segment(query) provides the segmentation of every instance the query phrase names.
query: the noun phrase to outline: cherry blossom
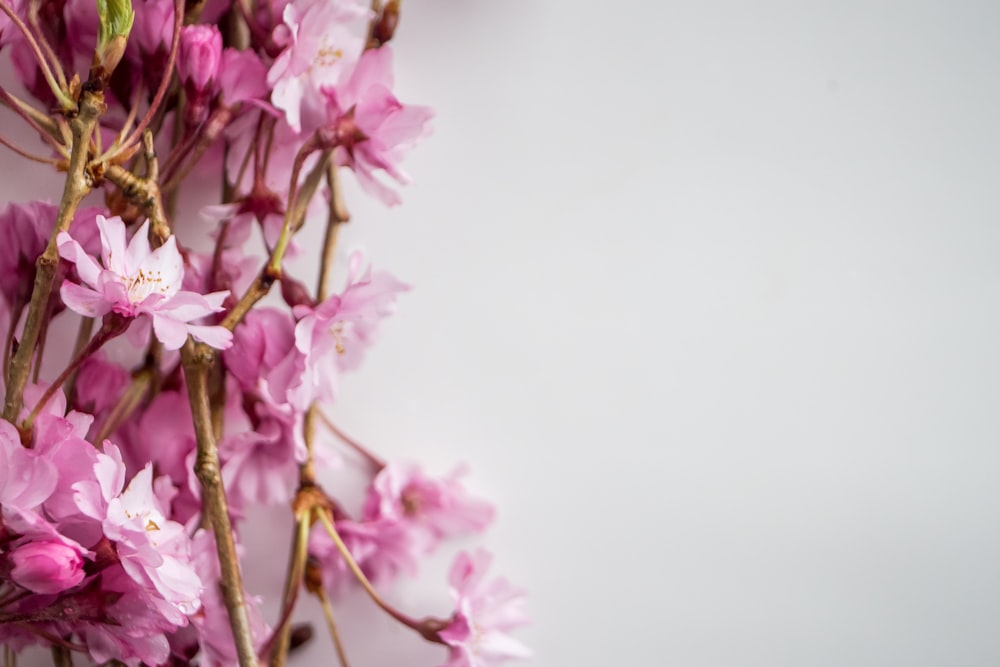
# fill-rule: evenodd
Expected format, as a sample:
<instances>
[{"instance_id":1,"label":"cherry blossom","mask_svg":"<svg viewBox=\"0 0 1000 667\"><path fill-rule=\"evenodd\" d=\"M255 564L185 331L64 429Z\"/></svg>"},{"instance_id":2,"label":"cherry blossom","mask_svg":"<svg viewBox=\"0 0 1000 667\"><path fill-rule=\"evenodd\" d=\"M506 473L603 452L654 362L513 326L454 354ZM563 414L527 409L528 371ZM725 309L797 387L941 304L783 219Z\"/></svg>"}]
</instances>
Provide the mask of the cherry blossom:
<instances>
[{"instance_id":1,"label":"cherry blossom","mask_svg":"<svg viewBox=\"0 0 1000 667\"><path fill-rule=\"evenodd\" d=\"M125 225L119 217L107 218L98 215L96 222L101 234L102 250L102 265L89 255L73 237L63 231L58 238L59 252L62 257L74 263L83 285L67 280L62 283L61 296L71 310L88 317L100 317L112 311L129 318L149 316L156 336L167 349L179 349L189 335L216 348L223 349L231 345L232 334L223 327L191 324L191 322L220 311L228 292L214 292L206 295L180 290L184 273L183 262L173 235L159 248L152 250L148 238L148 221L126 242Z\"/></svg>"},{"instance_id":2,"label":"cherry blossom","mask_svg":"<svg viewBox=\"0 0 1000 667\"><path fill-rule=\"evenodd\" d=\"M492 555L482 548L472 553L460 552L453 565L449 577L451 592L456 604L456 611L448 626L439 633L440 638L450 647L448 660L440 667L491 667L509 659L531 657L532 652L520 642L508 634L510 630L526 624L528 620L522 609L524 593L513 587L504 579L485 580L485 573L492 560Z\"/></svg>"}]
</instances>

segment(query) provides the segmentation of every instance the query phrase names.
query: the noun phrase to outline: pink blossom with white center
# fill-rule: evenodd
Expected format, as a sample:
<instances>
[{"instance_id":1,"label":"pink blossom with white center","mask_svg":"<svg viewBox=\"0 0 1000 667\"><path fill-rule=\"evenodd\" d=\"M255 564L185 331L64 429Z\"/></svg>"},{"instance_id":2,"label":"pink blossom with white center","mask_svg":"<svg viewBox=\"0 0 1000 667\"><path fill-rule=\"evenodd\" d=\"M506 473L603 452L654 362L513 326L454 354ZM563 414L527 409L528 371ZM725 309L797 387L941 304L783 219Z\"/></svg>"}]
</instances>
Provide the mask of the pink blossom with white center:
<instances>
[{"instance_id":1,"label":"pink blossom with white center","mask_svg":"<svg viewBox=\"0 0 1000 667\"><path fill-rule=\"evenodd\" d=\"M101 233L103 266L92 257L67 232L60 233L57 240L60 256L74 263L83 286L67 280L63 282L60 293L67 306L75 312L88 317L100 317L111 312L130 318L146 316L151 319L155 335L167 350L175 350L181 348L188 335L220 350L231 346L232 334L222 326L191 325L191 322L222 310L228 291L216 292L205 295L181 290L184 273L183 262L172 235L162 247L152 250L148 238L148 221L126 242L125 225L119 217L98 216L96 221Z\"/></svg>"},{"instance_id":2,"label":"pink blossom with white center","mask_svg":"<svg viewBox=\"0 0 1000 667\"><path fill-rule=\"evenodd\" d=\"M275 107L284 111L289 124L296 132L309 131L322 122L323 101L320 93L321 87L333 85L342 79L344 71L349 71L360 56L366 40L371 11L364 0L293 0L285 8L283 14L284 25L275 30L275 38L288 40L286 48L276 59L268 73L267 82L273 88L271 100Z\"/></svg>"},{"instance_id":3,"label":"pink blossom with white center","mask_svg":"<svg viewBox=\"0 0 1000 667\"><path fill-rule=\"evenodd\" d=\"M190 542L182 525L166 518L153 491L152 464L148 464L125 485L125 467L118 448L105 440L104 452L98 454L94 470L96 481L83 481L74 485L76 504L82 513L101 522L104 535L115 544L118 558L125 572L140 586L151 586L181 614L189 615L198 609L202 586L201 581L191 565Z\"/></svg>"},{"instance_id":4,"label":"pink blossom with white center","mask_svg":"<svg viewBox=\"0 0 1000 667\"><path fill-rule=\"evenodd\" d=\"M404 154L432 130L429 124L434 112L428 107L402 104L393 94L393 64L391 48L384 46L365 51L351 75L339 84L322 88L327 104L327 123L335 128L340 143L334 153L338 164L350 167L355 173L361 186L368 192L390 206L402 203L398 193L383 184L374 177L374 172L380 169L402 185L411 181L398 165Z\"/></svg>"},{"instance_id":5,"label":"pink blossom with white center","mask_svg":"<svg viewBox=\"0 0 1000 667\"><path fill-rule=\"evenodd\" d=\"M482 532L494 519L494 509L490 504L471 497L467 494L459 479L466 471L461 466L445 478L439 480L426 476L418 465L410 464L389 464L382 469L373 480L367 496L364 511L365 518L370 520L380 518L402 522L410 525L427 538L427 550L433 549L441 539Z\"/></svg>"},{"instance_id":6,"label":"pink blossom with white center","mask_svg":"<svg viewBox=\"0 0 1000 667\"><path fill-rule=\"evenodd\" d=\"M334 295L314 308L307 306L297 306L292 310L299 320L295 328L295 349L285 362L294 366L293 370L276 367L274 387L278 386L277 377L282 377L287 385L282 388L292 404L304 411L313 400L330 401L335 397L341 356L360 352L355 347L364 347L371 335L370 329L395 311L397 295L411 288L386 271L373 272L369 266L363 270L364 258L359 251L350 256L347 288L339 294ZM365 336L356 337L353 330L359 326L365 327Z\"/></svg>"},{"instance_id":7,"label":"pink blossom with white center","mask_svg":"<svg viewBox=\"0 0 1000 667\"><path fill-rule=\"evenodd\" d=\"M525 645L508 634L510 630L528 623L529 619L522 609L524 593L501 578L485 581L484 576L493 556L483 548L471 553L461 552L453 564L449 577L451 591L456 603L456 610L448 626L439 632L440 638L450 647L448 660L439 667L491 667L509 659L531 657L532 653Z\"/></svg>"}]
</instances>

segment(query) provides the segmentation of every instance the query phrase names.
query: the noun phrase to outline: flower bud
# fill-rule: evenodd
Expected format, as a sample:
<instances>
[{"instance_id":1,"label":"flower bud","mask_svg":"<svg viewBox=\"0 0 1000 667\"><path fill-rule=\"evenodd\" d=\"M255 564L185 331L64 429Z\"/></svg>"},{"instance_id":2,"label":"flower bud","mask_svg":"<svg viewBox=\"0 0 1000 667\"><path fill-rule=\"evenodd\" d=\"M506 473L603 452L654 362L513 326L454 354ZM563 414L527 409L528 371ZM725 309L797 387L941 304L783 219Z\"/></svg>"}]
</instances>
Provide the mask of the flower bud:
<instances>
[{"instance_id":1,"label":"flower bud","mask_svg":"<svg viewBox=\"0 0 1000 667\"><path fill-rule=\"evenodd\" d=\"M59 542L47 541L40 541L26 544L16 549L11 555L13 566L10 576L15 583L31 591L42 594L55 594L74 587L84 579L83 561L79 553L71 547Z\"/></svg>"},{"instance_id":2,"label":"flower bud","mask_svg":"<svg viewBox=\"0 0 1000 667\"><path fill-rule=\"evenodd\" d=\"M177 63L178 74L182 83L197 92L204 92L217 75L222 55L222 36L216 25L196 24L183 27L181 32Z\"/></svg>"},{"instance_id":3,"label":"flower bud","mask_svg":"<svg viewBox=\"0 0 1000 667\"><path fill-rule=\"evenodd\" d=\"M97 0L99 20L98 29L98 39L93 68L99 77L107 80L122 58L134 20L134 13L131 0Z\"/></svg>"}]
</instances>

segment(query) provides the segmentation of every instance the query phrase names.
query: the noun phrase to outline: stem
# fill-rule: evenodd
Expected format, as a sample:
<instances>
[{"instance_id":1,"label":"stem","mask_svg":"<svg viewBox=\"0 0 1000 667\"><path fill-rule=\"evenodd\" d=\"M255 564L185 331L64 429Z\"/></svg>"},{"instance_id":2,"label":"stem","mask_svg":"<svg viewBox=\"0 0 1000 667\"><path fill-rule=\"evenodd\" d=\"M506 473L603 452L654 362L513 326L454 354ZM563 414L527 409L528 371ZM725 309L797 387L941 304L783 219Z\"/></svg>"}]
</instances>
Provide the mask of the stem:
<instances>
[{"instance_id":1,"label":"stem","mask_svg":"<svg viewBox=\"0 0 1000 667\"><path fill-rule=\"evenodd\" d=\"M147 390L152 383L155 372L151 367L139 372L108 415L94 439L95 443L100 443L111 435L124 420L133 412L145 395Z\"/></svg>"},{"instance_id":2,"label":"stem","mask_svg":"<svg viewBox=\"0 0 1000 667\"><path fill-rule=\"evenodd\" d=\"M54 382L50 384L29 414L23 426L26 430L30 428L34 420L52 397L61 387L66 380L75 372L84 361L99 349L108 341L124 332L131 323L132 319L126 319L118 315L111 315L105 319L97 333L82 349L63 371Z\"/></svg>"},{"instance_id":3,"label":"stem","mask_svg":"<svg viewBox=\"0 0 1000 667\"><path fill-rule=\"evenodd\" d=\"M61 89L68 89L68 84L59 62L59 60L42 30L38 21L38 10L41 3L40 0L31 0L29 3L29 11L28 16L31 27L37 32L39 44L43 51L54 67L55 73Z\"/></svg>"},{"instance_id":4,"label":"stem","mask_svg":"<svg viewBox=\"0 0 1000 667\"><path fill-rule=\"evenodd\" d=\"M276 272L280 272L284 254L291 239L291 233L293 226L293 212L299 206L298 185L300 173L305 161L311 153L315 151L315 142L309 139L295 157L290 180L288 200L289 204L284 217L282 230L271 256L269 267ZM325 160L321 160L307 178L311 178L319 172L316 178L316 188L322 175L320 168L325 168ZM315 186L312 191L304 199L307 204L315 190Z\"/></svg>"},{"instance_id":5,"label":"stem","mask_svg":"<svg viewBox=\"0 0 1000 667\"><path fill-rule=\"evenodd\" d=\"M386 461L377 456L357 441L347 435L332 423L332 422L324 412L317 410L317 415L327 428L337 437L365 458L372 465L379 470L383 469L387 465Z\"/></svg>"},{"instance_id":6,"label":"stem","mask_svg":"<svg viewBox=\"0 0 1000 667\"><path fill-rule=\"evenodd\" d=\"M350 218L343 201L343 193L338 176L337 166L331 160L326 174L327 182L330 192L330 200L327 226L324 239L323 251L317 285L317 302L324 302L328 296L328 284L340 227L343 224L348 222Z\"/></svg>"},{"instance_id":7,"label":"stem","mask_svg":"<svg viewBox=\"0 0 1000 667\"><path fill-rule=\"evenodd\" d=\"M325 162L330 156L330 152L326 151L296 194L294 205L290 202L286 212L281 234L269 261L238 302L220 324L232 332L253 306L266 295L275 281L281 278L281 263L292 229L296 227L295 222L303 216L308 202L315 193L325 169Z\"/></svg>"},{"instance_id":8,"label":"stem","mask_svg":"<svg viewBox=\"0 0 1000 667\"><path fill-rule=\"evenodd\" d=\"M94 322L94 318L88 317L81 317L76 340L74 344L73 355L76 356L80 355L92 335ZM75 388L75 385L78 374L78 370L73 372L67 383L67 394L71 404Z\"/></svg>"},{"instance_id":9,"label":"stem","mask_svg":"<svg viewBox=\"0 0 1000 667\"><path fill-rule=\"evenodd\" d=\"M225 490L221 474L217 444L212 424L208 385L208 374L216 359L216 352L204 344L196 344L191 337L180 351L188 390L198 447L195 471L202 487L202 512L211 524L216 538L221 574L221 586L241 667L256 667L257 659L253 643L246 606L243 596L243 586Z\"/></svg>"},{"instance_id":10,"label":"stem","mask_svg":"<svg viewBox=\"0 0 1000 667\"><path fill-rule=\"evenodd\" d=\"M0 10L7 14L11 21L23 34L29 47L33 53L41 71L53 94L64 110L70 110L76 108L76 103L64 92L53 74L39 45L29 28L13 10L8 4L6 0L0 0ZM60 79L66 81L59 67L58 63L54 63L59 72Z\"/></svg>"},{"instance_id":11,"label":"stem","mask_svg":"<svg viewBox=\"0 0 1000 667\"><path fill-rule=\"evenodd\" d=\"M286 660L290 644L291 624L291 612L295 605L302 583L306 565L310 517L308 512L296 517L296 524L283 595L282 610L282 619L275 631L275 644L272 651L269 663L271 667L282 667Z\"/></svg>"},{"instance_id":12,"label":"stem","mask_svg":"<svg viewBox=\"0 0 1000 667\"><path fill-rule=\"evenodd\" d=\"M164 74L156 93L145 114L137 126L117 150L104 158L109 160L123 151L130 145L138 141L142 134L152 121L164 98L173 76L174 67L178 50L180 35L184 17L184 0L175 0L174 7L174 26L170 50L167 61L164 67Z\"/></svg>"},{"instance_id":13,"label":"stem","mask_svg":"<svg viewBox=\"0 0 1000 667\"><path fill-rule=\"evenodd\" d=\"M62 646L54 646L50 649L55 667L72 667L73 664L71 652L66 648Z\"/></svg>"},{"instance_id":14,"label":"stem","mask_svg":"<svg viewBox=\"0 0 1000 667\"><path fill-rule=\"evenodd\" d=\"M54 158L48 158L31 153L21 148L1 135L0 138L0 143L19 155L27 159L38 163L54 165L58 165L58 160Z\"/></svg>"},{"instance_id":15,"label":"stem","mask_svg":"<svg viewBox=\"0 0 1000 667\"><path fill-rule=\"evenodd\" d=\"M320 600L331 636L340 664L344 667L349 667L349 663L334 619L332 606L324 589L321 587L315 591Z\"/></svg>"},{"instance_id":16,"label":"stem","mask_svg":"<svg viewBox=\"0 0 1000 667\"><path fill-rule=\"evenodd\" d=\"M416 631L429 641L442 643L437 634L439 622L432 619L424 622L418 621L400 612L386 602L380 597L356 562L334 527L332 519L328 516L327 512L321 509L315 512L340 552L346 563L363 588L376 605L400 623Z\"/></svg>"},{"instance_id":17,"label":"stem","mask_svg":"<svg viewBox=\"0 0 1000 667\"><path fill-rule=\"evenodd\" d=\"M100 115L104 109L104 100L102 91L85 89L82 95L79 112L71 122L73 144L64 189L55 224L46 249L36 262L36 272L30 307L17 353L13 356L5 401L3 417L9 421L13 421L21 409L24 388L27 382L31 363L52 289L59 258L57 244L58 234L67 230L82 199L91 190L91 183L86 170L90 140Z\"/></svg>"},{"instance_id":18,"label":"stem","mask_svg":"<svg viewBox=\"0 0 1000 667\"><path fill-rule=\"evenodd\" d=\"M0 102L19 115L48 142L51 146L65 157L70 156L66 148L61 142L62 135L54 121L35 107L10 93L0 86Z\"/></svg>"}]
</instances>

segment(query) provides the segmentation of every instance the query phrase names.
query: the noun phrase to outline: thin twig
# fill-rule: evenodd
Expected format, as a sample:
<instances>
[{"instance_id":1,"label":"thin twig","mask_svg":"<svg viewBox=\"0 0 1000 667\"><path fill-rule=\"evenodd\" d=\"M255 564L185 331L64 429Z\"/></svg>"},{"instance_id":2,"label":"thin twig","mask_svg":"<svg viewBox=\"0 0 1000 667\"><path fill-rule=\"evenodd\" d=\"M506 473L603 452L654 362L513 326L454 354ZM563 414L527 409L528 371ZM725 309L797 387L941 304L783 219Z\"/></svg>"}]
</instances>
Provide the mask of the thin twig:
<instances>
[{"instance_id":1,"label":"thin twig","mask_svg":"<svg viewBox=\"0 0 1000 667\"><path fill-rule=\"evenodd\" d=\"M343 644L335 622L331 603L323 588L319 587L316 592L321 604L340 664L344 667L350 667Z\"/></svg>"},{"instance_id":2,"label":"thin twig","mask_svg":"<svg viewBox=\"0 0 1000 667\"><path fill-rule=\"evenodd\" d=\"M331 518L326 511L318 511L314 514L319 518L349 568L362 587L375 604L393 618L402 624L416 631L429 641L439 643L443 643L437 633L440 622L433 619L418 621L400 612L384 601L374 588L357 563L337 531Z\"/></svg>"},{"instance_id":3,"label":"thin twig","mask_svg":"<svg viewBox=\"0 0 1000 667\"><path fill-rule=\"evenodd\" d=\"M287 249L288 239L299 220L304 216L308 202L314 195L325 170L325 162L331 155L327 152L322 155L320 160L307 177L301 188L296 192L294 204L290 201L286 212L281 234L268 262L251 285L233 308L220 323L232 332L255 304L267 294L274 282L280 278L281 273L280 268L285 249Z\"/></svg>"},{"instance_id":4,"label":"thin twig","mask_svg":"<svg viewBox=\"0 0 1000 667\"><path fill-rule=\"evenodd\" d=\"M55 150L65 158L69 158L69 152L62 142L62 134L54 121L32 105L12 94L0 86L0 102L20 116Z\"/></svg>"},{"instance_id":5,"label":"thin twig","mask_svg":"<svg viewBox=\"0 0 1000 667\"><path fill-rule=\"evenodd\" d=\"M361 455L374 467L379 470L387 466L386 461L377 456L357 441L346 434L335 425L323 411L317 409L317 415L324 424L334 435Z\"/></svg>"},{"instance_id":6,"label":"thin twig","mask_svg":"<svg viewBox=\"0 0 1000 667\"><path fill-rule=\"evenodd\" d=\"M48 158L31 153L19 147L1 135L0 136L0 144L2 144L14 152L27 159L39 163L53 165L58 165L59 160L52 158Z\"/></svg>"},{"instance_id":7,"label":"thin twig","mask_svg":"<svg viewBox=\"0 0 1000 667\"><path fill-rule=\"evenodd\" d=\"M175 0L174 7L174 26L170 50L163 70L164 74L156 93L145 114L137 126L116 151L101 158L109 161L122 152L131 145L137 143L143 132L153 120L165 96L173 77L174 65L176 60L184 14L184 0Z\"/></svg>"},{"instance_id":8,"label":"thin twig","mask_svg":"<svg viewBox=\"0 0 1000 667\"><path fill-rule=\"evenodd\" d=\"M65 111L75 108L76 103L64 92L49 66L43 53L37 41L29 28L5 0L0 0L0 10L7 14L13 24L22 32L29 47L33 53L41 71L53 94ZM60 78L65 82L57 61L54 65L60 73Z\"/></svg>"},{"instance_id":9,"label":"thin twig","mask_svg":"<svg viewBox=\"0 0 1000 667\"><path fill-rule=\"evenodd\" d=\"M283 610L281 621L275 631L275 642L271 652L269 663L271 667L283 667L289 650L291 627L291 614L297 599L298 593L301 588L306 564L310 523L310 512L306 511L295 517L296 524L292 542L292 546L286 578L281 609Z\"/></svg>"}]
</instances>

